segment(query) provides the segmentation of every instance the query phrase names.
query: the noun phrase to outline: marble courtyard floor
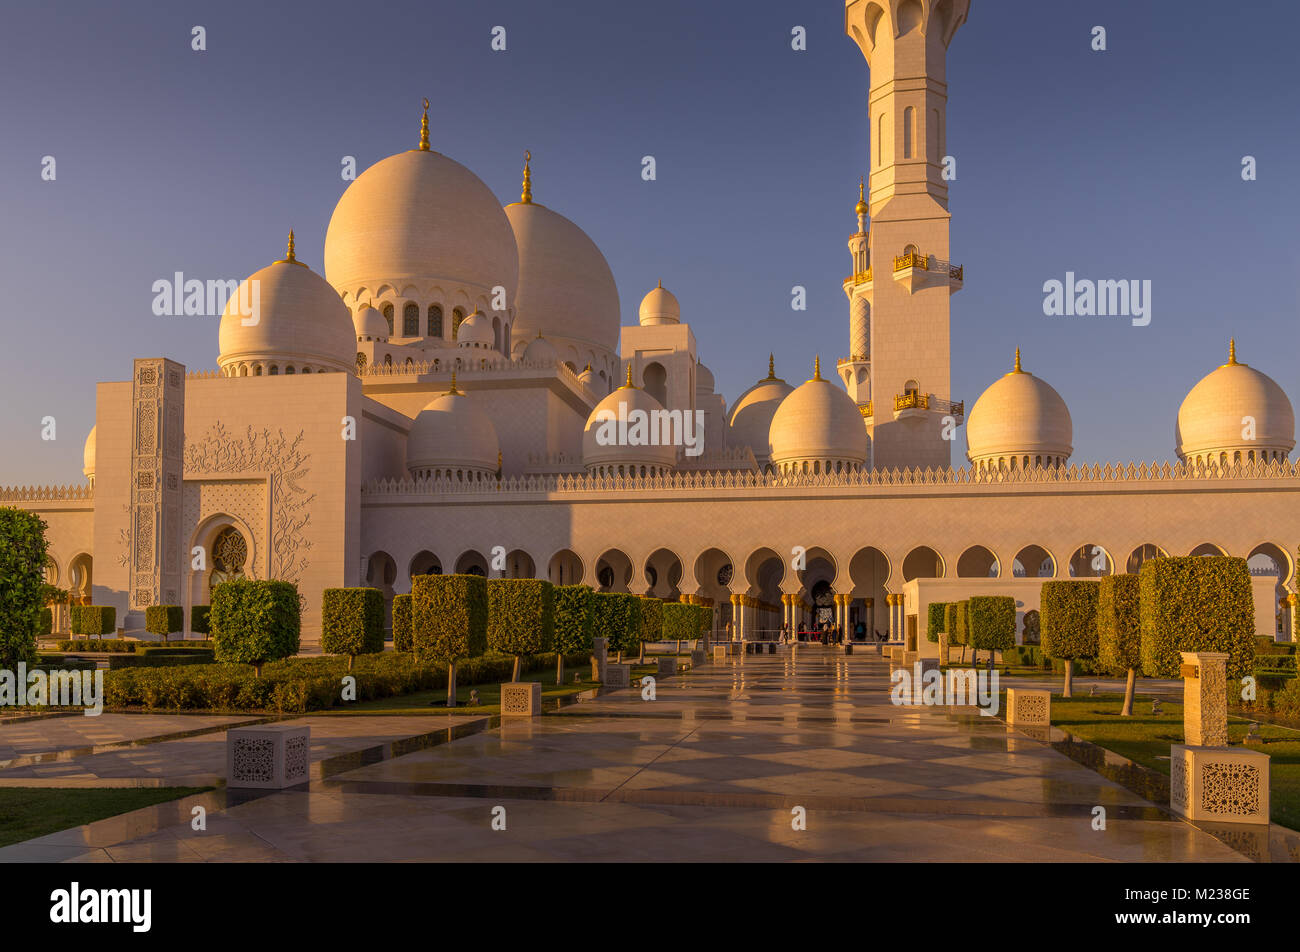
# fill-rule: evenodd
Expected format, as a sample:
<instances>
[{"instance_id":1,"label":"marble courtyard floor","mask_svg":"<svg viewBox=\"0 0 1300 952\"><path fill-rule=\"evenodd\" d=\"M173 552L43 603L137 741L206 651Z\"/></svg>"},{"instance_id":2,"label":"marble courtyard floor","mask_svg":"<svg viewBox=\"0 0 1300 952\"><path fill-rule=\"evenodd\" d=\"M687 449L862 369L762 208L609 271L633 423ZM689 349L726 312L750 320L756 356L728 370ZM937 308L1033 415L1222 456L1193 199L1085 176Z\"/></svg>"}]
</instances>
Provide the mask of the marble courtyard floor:
<instances>
[{"instance_id":1,"label":"marble courtyard floor","mask_svg":"<svg viewBox=\"0 0 1300 952\"><path fill-rule=\"evenodd\" d=\"M899 708L889 703L887 665L873 653L842 654L825 648L804 648L794 663L784 656L738 657L658 682L656 700L643 700L639 688L605 693L524 722L468 716L305 716L312 729L312 781L300 789L267 794L220 789L0 849L0 861L220 861L253 862L344 861L1187 861L1244 862L1248 857L1139 796L993 719L958 708ZM12 786L204 785L222 783L226 726L261 718L109 714L25 721L0 727L0 784ZM191 808L207 808L207 830L191 830ZM1095 806L1106 808L1106 830L1092 829ZM794 807L806 810L806 830L792 829ZM505 831L492 828L495 807L505 807Z\"/></svg>"}]
</instances>

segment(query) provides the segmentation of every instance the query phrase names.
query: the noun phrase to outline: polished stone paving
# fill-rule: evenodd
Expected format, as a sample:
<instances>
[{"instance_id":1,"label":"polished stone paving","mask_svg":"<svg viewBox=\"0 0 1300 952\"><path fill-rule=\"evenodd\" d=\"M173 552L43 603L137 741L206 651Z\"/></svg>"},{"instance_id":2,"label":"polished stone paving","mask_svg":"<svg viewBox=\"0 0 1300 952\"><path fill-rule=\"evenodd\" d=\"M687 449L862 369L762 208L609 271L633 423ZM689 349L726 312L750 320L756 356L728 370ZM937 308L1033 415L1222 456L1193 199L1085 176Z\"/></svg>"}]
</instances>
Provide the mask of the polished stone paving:
<instances>
[{"instance_id":1,"label":"polished stone paving","mask_svg":"<svg viewBox=\"0 0 1300 952\"><path fill-rule=\"evenodd\" d=\"M645 700L640 686L599 696L531 720L505 721L439 716L312 716L313 780L302 789L252 796L224 789L1 849L0 861L519 861L614 860L651 861L1246 861L1243 854L1041 743L967 709L896 707L889 702L888 666L870 652L846 657L832 649L807 648L788 656L738 657L655 683L655 699ZM0 770L0 779L95 784L96 778L177 778L220 773L225 733L217 732ZM207 830L194 831L188 820L196 803L207 809ZM1106 808L1105 830L1092 829L1097 806ZM797 807L806 813L806 829L792 828ZM504 808L505 830L493 829L497 806Z\"/></svg>"}]
</instances>

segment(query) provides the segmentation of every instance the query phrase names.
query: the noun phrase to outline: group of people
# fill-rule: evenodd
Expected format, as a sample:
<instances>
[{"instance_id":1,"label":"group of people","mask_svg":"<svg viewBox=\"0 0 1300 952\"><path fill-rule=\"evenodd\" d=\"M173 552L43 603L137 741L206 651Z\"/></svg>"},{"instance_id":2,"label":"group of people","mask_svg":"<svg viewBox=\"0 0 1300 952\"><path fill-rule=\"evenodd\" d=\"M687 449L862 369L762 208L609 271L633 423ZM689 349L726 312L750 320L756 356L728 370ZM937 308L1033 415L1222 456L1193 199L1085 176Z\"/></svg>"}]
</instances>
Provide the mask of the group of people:
<instances>
[{"instance_id":1,"label":"group of people","mask_svg":"<svg viewBox=\"0 0 1300 952\"><path fill-rule=\"evenodd\" d=\"M784 624L781 629L779 643L786 644L800 640L818 641L825 644L842 644L844 640L843 626L834 625L829 622L823 622L815 627L794 632L789 624ZM858 642L866 642L868 633L865 623L860 620L853 625L853 641ZM732 623L728 622L725 628L728 640L737 640L737 634ZM883 644L887 639L881 631L875 630L872 634L876 643Z\"/></svg>"}]
</instances>

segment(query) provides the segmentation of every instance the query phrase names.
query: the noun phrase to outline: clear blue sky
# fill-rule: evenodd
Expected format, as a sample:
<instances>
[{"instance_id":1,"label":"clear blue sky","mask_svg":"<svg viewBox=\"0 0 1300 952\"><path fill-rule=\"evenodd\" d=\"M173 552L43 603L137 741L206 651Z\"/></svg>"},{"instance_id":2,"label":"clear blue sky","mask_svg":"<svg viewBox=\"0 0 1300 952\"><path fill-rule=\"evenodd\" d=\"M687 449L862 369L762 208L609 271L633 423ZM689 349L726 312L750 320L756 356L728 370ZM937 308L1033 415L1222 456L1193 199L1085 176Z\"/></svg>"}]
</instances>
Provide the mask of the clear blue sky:
<instances>
[{"instance_id":1,"label":"clear blue sky","mask_svg":"<svg viewBox=\"0 0 1300 952\"><path fill-rule=\"evenodd\" d=\"M199 370L216 366L217 319L153 316L151 283L178 270L199 278L240 278L283 254L285 232L297 228L299 257L320 272L324 229L342 188L340 158L355 154L360 167L417 144L420 97L430 98L435 147L475 170L505 203L517 198L522 149L533 150L536 198L579 223L605 251L621 290L624 323L634 322L640 296L660 278L674 291L728 402L766 371L767 352L776 350L778 372L796 383L806 378L815 352L830 361L847 353L848 317L840 282L851 266L845 245L867 152L866 61L843 32L841 0L542 4L522 0L378 3L20 2L0 12L0 274L5 290L0 484L80 481L82 440L93 422L94 382L128 378L132 357L166 355ZM1025 367L1054 384L1075 418L1075 460L1169 459L1177 407L1190 386L1225 359L1227 337L1236 334L1241 359L1269 373L1296 399L1300 162L1296 69L1300 6L1290 3L977 0L949 53L948 151L959 159L951 194L953 260L965 265L965 289L953 297L953 396L971 403L1023 347ZM1041 285L1069 270L1083 277L1151 279L1154 319L1143 329L1117 318L1045 318ZM809 311L790 311L790 287L809 288ZM1091 52L1090 29L1107 27L1109 51ZM657 156L658 181L641 181L640 158ZM790 50L790 28L807 27L808 51ZM207 52L190 51L193 25L207 27ZM1259 181L1242 182L1240 161L1257 156ZM505 25L509 51L492 52L490 30ZM56 416L59 439L41 441L41 417ZM57 158L57 182L40 180L43 155Z\"/></svg>"}]
</instances>

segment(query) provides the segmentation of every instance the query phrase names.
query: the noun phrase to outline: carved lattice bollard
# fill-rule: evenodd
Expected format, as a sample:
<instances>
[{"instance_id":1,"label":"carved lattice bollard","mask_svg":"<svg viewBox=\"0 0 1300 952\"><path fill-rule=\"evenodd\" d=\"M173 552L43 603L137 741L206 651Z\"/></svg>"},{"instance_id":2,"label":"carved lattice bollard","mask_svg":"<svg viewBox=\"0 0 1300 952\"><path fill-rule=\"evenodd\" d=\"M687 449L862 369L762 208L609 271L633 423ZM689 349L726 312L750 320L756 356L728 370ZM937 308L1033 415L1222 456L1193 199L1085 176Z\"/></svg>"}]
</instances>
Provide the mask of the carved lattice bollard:
<instances>
[{"instance_id":1,"label":"carved lattice bollard","mask_svg":"<svg viewBox=\"0 0 1300 952\"><path fill-rule=\"evenodd\" d=\"M1007 688L1007 723L1015 726L1050 727L1050 691L1014 688Z\"/></svg>"},{"instance_id":2,"label":"carved lattice bollard","mask_svg":"<svg viewBox=\"0 0 1300 952\"><path fill-rule=\"evenodd\" d=\"M541 715L542 686L540 682L525 681L523 682L509 682L500 684L500 712L502 717L535 717Z\"/></svg>"},{"instance_id":3,"label":"carved lattice bollard","mask_svg":"<svg viewBox=\"0 0 1300 952\"><path fill-rule=\"evenodd\" d=\"M606 666L605 673L604 686L608 688L626 688L630 686L632 664L613 663Z\"/></svg>"},{"instance_id":4,"label":"carved lattice bollard","mask_svg":"<svg viewBox=\"0 0 1300 952\"><path fill-rule=\"evenodd\" d=\"M667 677L676 675L677 671L678 661L677 657L658 657L656 660L657 666L656 677L659 678Z\"/></svg>"},{"instance_id":5,"label":"carved lattice bollard","mask_svg":"<svg viewBox=\"0 0 1300 952\"><path fill-rule=\"evenodd\" d=\"M234 788L282 789L309 781L310 753L310 726L291 722L282 724L266 724L247 727L235 727L227 731L227 787Z\"/></svg>"}]
</instances>

